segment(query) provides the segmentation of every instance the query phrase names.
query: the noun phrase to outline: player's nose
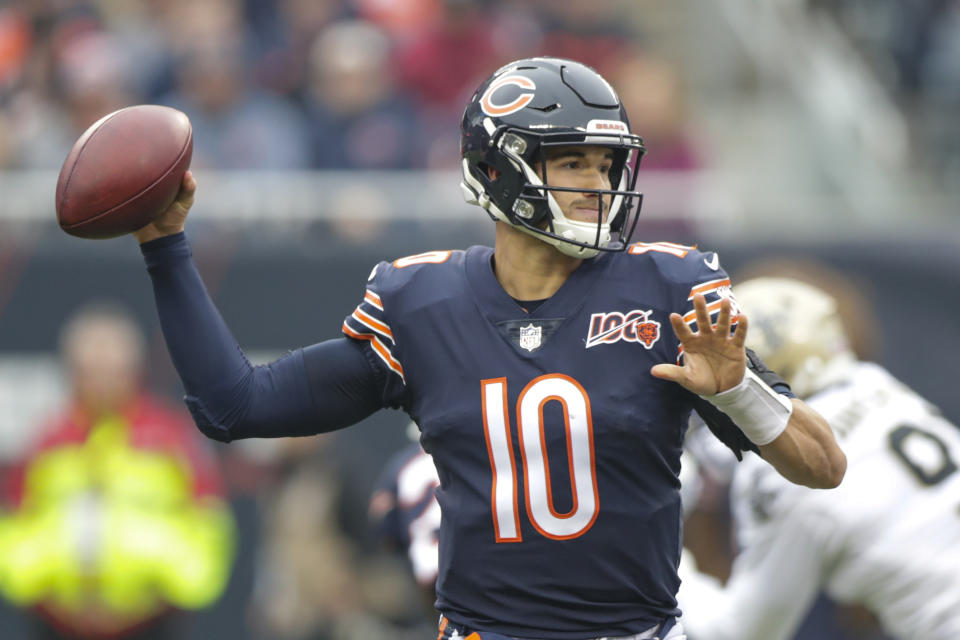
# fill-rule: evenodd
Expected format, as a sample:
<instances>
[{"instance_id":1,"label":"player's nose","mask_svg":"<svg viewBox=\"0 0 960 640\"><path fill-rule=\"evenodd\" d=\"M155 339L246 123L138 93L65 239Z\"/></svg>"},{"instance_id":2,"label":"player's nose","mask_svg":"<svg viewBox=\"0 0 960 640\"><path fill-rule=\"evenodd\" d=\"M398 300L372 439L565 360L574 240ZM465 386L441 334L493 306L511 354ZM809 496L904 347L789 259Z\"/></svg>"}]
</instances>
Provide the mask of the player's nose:
<instances>
[{"instance_id":1,"label":"player's nose","mask_svg":"<svg viewBox=\"0 0 960 640\"><path fill-rule=\"evenodd\" d=\"M595 190L608 189L609 185L607 174L599 168L595 168L585 172L581 186L582 188ZM583 195L598 197L598 194L588 192Z\"/></svg>"}]
</instances>

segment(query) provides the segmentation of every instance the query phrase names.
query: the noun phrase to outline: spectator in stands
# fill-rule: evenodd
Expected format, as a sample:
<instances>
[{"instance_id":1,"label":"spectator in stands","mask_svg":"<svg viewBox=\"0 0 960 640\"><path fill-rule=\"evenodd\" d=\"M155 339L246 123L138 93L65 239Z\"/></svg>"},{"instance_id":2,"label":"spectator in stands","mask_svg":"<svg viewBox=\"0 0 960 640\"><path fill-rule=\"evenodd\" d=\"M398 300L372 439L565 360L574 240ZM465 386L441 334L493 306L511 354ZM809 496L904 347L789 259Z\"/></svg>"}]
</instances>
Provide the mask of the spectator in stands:
<instances>
[{"instance_id":1,"label":"spectator in stands","mask_svg":"<svg viewBox=\"0 0 960 640\"><path fill-rule=\"evenodd\" d=\"M34 83L26 85L12 95L6 113L11 135L11 145L17 168L40 169L59 168L73 144L84 130L105 114L137 101L131 86L129 60L117 39L109 32L103 30L87 17L78 19L67 20L56 26L56 46L49 50L49 72L33 78ZM48 84L37 84L40 77L48 79Z\"/></svg>"},{"instance_id":2,"label":"spectator in stands","mask_svg":"<svg viewBox=\"0 0 960 640\"><path fill-rule=\"evenodd\" d=\"M248 63L245 53L244 31L239 3L234 0L210 0L200 3L172 3L179 13L168 21L168 31L179 29L186 32L172 36L178 87L163 102L184 111L193 121L194 143L193 166L222 169L294 169L307 167L309 156L305 122L300 112L289 102L255 87L250 81Z\"/></svg>"},{"instance_id":3,"label":"spectator in stands","mask_svg":"<svg viewBox=\"0 0 960 640\"><path fill-rule=\"evenodd\" d=\"M546 0L534 0L534 4L543 24L544 34L540 49L547 55L576 59L598 70L601 74L608 76L619 59L626 55L637 38L637 34L626 19L624 7L628 6L635 11L633 4L627 5L615 2L599 2L595 0L568 0L561 2Z\"/></svg>"},{"instance_id":4,"label":"spectator in stands","mask_svg":"<svg viewBox=\"0 0 960 640\"><path fill-rule=\"evenodd\" d=\"M617 62L607 64L613 67L610 80L618 91L629 113L643 128L645 145L648 151L643 160L643 170L685 170L696 169L701 166L701 151L691 130L689 110L679 74L675 66L651 53L640 50L631 50L629 54L619 57Z\"/></svg>"},{"instance_id":5,"label":"spectator in stands","mask_svg":"<svg viewBox=\"0 0 960 640\"><path fill-rule=\"evenodd\" d=\"M305 100L310 122L313 164L317 168L366 169L401 169L419 165L418 115L414 107L394 83L391 65L391 44L385 33L371 23L362 21L343 21L335 23L320 33L311 50L309 75L305 92Z\"/></svg>"},{"instance_id":6,"label":"spectator in stands","mask_svg":"<svg viewBox=\"0 0 960 640\"><path fill-rule=\"evenodd\" d=\"M134 104L137 100L130 81L133 71L130 67L131 62L120 43L111 33L97 29L85 32L72 38L59 54L59 81L73 135L70 143L91 125L105 115L118 109Z\"/></svg>"},{"instance_id":7,"label":"spectator in stands","mask_svg":"<svg viewBox=\"0 0 960 640\"><path fill-rule=\"evenodd\" d=\"M398 42L396 63L399 80L415 101L420 112L423 131L422 141L426 144L424 165L432 169L458 169L460 160L459 141L448 133L459 125L463 105L476 87L488 74L489 70L516 59L544 54L546 50L541 48L542 27L525 3L483 3L476 0L438 0L432 3L435 12L431 19L423 22L417 31L407 33ZM366 0L363 5L375 5L375 1Z\"/></svg>"},{"instance_id":8,"label":"spectator in stands","mask_svg":"<svg viewBox=\"0 0 960 640\"><path fill-rule=\"evenodd\" d=\"M7 479L8 512L0 519L0 591L10 601L29 610L31 637L37 640L177 638L178 611L208 607L223 591L230 571L234 531L232 517L224 502L215 459L180 410L174 412L141 388L145 344L138 328L125 311L107 305L83 308L66 323L62 335L62 357L72 391L72 401L39 432L36 446Z\"/></svg>"},{"instance_id":9,"label":"spectator in stands","mask_svg":"<svg viewBox=\"0 0 960 640\"><path fill-rule=\"evenodd\" d=\"M307 79L311 46L319 33L332 22L347 16L344 0L278 0L274 3L248 4L248 12L257 7L263 15L247 15L262 53L258 54L255 72L257 82L273 91L292 98L301 90Z\"/></svg>"},{"instance_id":10,"label":"spectator in stands","mask_svg":"<svg viewBox=\"0 0 960 640\"><path fill-rule=\"evenodd\" d=\"M485 10L477 0L444 0L434 19L402 43L398 53L399 76L402 82L416 97L421 107L433 111L447 111L459 116L464 102L482 79L489 73L489 69L513 59L509 51L499 52L494 36L493 11Z\"/></svg>"},{"instance_id":11,"label":"spectator in stands","mask_svg":"<svg viewBox=\"0 0 960 640\"><path fill-rule=\"evenodd\" d=\"M25 13L18 7L9 6L0 8L0 102L20 82L24 74L29 57L33 34Z\"/></svg>"},{"instance_id":12,"label":"spectator in stands","mask_svg":"<svg viewBox=\"0 0 960 640\"><path fill-rule=\"evenodd\" d=\"M361 19L373 22L385 30L395 41L406 41L416 37L421 32L432 27L441 20L446 4L450 4L450 0L404 0L400 2L385 0L351 0L351 5ZM460 0L452 0L456 3Z\"/></svg>"},{"instance_id":13,"label":"spectator in stands","mask_svg":"<svg viewBox=\"0 0 960 640\"><path fill-rule=\"evenodd\" d=\"M706 187L697 171L702 165L700 142L695 133L678 70L672 63L648 51L635 47L624 51L606 64L611 68L610 82L617 90L632 119L644 133L644 142L647 149L640 174L644 190L650 193L644 204L644 214L648 223L657 227L659 233L673 237L682 237L690 232L691 221L697 214L702 202L708 201L715 206L715 200L704 196ZM655 181L656 187L648 186Z\"/></svg>"}]
</instances>

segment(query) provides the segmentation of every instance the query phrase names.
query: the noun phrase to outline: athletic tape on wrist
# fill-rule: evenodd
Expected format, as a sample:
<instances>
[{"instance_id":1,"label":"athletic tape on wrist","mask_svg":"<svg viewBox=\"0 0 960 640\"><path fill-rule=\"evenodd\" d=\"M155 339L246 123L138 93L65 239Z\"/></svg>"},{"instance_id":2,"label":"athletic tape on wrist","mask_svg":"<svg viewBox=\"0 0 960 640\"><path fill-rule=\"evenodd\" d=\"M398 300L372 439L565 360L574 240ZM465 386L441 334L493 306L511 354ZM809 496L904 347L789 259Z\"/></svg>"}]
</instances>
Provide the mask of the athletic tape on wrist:
<instances>
[{"instance_id":1,"label":"athletic tape on wrist","mask_svg":"<svg viewBox=\"0 0 960 640\"><path fill-rule=\"evenodd\" d=\"M777 393L747 367L742 381L734 387L718 394L701 396L729 416L751 441L760 446L770 443L785 430L793 409L793 405L789 398Z\"/></svg>"}]
</instances>

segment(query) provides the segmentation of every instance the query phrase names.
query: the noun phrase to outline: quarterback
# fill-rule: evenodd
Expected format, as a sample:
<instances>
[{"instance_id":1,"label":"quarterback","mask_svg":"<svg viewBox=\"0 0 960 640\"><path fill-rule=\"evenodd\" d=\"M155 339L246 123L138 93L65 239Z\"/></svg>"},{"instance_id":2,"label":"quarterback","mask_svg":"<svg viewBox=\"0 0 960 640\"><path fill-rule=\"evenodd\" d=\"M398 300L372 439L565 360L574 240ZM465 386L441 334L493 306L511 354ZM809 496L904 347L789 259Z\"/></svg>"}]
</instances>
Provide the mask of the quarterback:
<instances>
[{"instance_id":1,"label":"quarterback","mask_svg":"<svg viewBox=\"0 0 960 640\"><path fill-rule=\"evenodd\" d=\"M570 60L535 58L510 63L483 82L465 108L461 132L464 195L494 220L496 246L432 251L377 264L341 328L342 336L298 350L265 367L251 367L208 297L192 261L182 229L197 183L188 173L177 201L155 222L136 232L150 272L164 335L186 391L186 401L201 431L215 439L305 435L346 427L384 407L401 408L420 426L423 449L433 457L440 483L436 496L442 512L436 601L442 638L504 639L680 638L677 602L681 520L678 473L686 422L693 407L713 417L707 423L737 452L755 450L789 480L814 487L836 487L847 465L827 423L759 362L747 367L746 320L737 316L729 281L715 254L671 243L627 243L639 209L635 167L644 149L612 87L592 69Z\"/></svg>"},{"instance_id":2,"label":"quarterback","mask_svg":"<svg viewBox=\"0 0 960 640\"><path fill-rule=\"evenodd\" d=\"M954 640L960 637L960 499L960 431L920 397L874 363L855 361L833 297L803 282L781 278L759 278L736 285L737 299L754 323L749 344L782 373L799 395L829 420L850 462L843 486L827 495L791 485L753 458L746 460L733 472L732 501L741 550L725 587L699 572L685 551L680 596L684 625L692 640L785 640L792 637L818 593L823 589L837 601L864 605L876 615L887 633L899 639Z\"/></svg>"}]
</instances>

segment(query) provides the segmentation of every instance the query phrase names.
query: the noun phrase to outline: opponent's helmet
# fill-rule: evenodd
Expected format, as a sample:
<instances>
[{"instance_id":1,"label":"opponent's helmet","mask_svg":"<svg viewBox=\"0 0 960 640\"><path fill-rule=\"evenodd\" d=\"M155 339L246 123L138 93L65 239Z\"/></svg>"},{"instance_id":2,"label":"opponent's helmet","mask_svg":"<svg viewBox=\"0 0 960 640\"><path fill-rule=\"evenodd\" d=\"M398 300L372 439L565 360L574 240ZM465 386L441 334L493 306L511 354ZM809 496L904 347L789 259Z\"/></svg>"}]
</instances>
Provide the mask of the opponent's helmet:
<instances>
[{"instance_id":1,"label":"opponent's helmet","mask_svg":"<svg viewBox=\"0 0 960 640\"><path fill-rule=\"evenodd\" d=\"M798 396L806 397L834 382L854 357L835 299L822 290L801 281L785 278L760 277L742 282L733 287L738 304L747 316L749 324L747 343L771 369L780 374Z\"/></svg>"},{"instance_id":2,"label":"opponent's helmet","mask_svg":"<svg viewBox=\"0 0 960 640\"><path fill-rule=\"evenodd\" d=\"M556 58L534 58L515 61L499 69L477 89L467 106L461 123L462 187L466 201L483 207L494 220L500 220L539 238L568 255L580 258L595 257L599 251L623 251L636 223L643 195L635 191L636 167L644 151L642 139L632 134L624 107L614 89L593 69L577 62ZM594 145L612 149L614 158L610 171L611 189L577 189L550 186L545 164L547 148L571 145ZM598 194L598 218L595 223L567 219L551 193L555 190ZM605 220L601 208L605 196L610 200L609 212ZM489 177L488 166L499 172L495 181ZM538 163L544 172L543 178L535 169Z\"/></svg>"}]
</instances>

